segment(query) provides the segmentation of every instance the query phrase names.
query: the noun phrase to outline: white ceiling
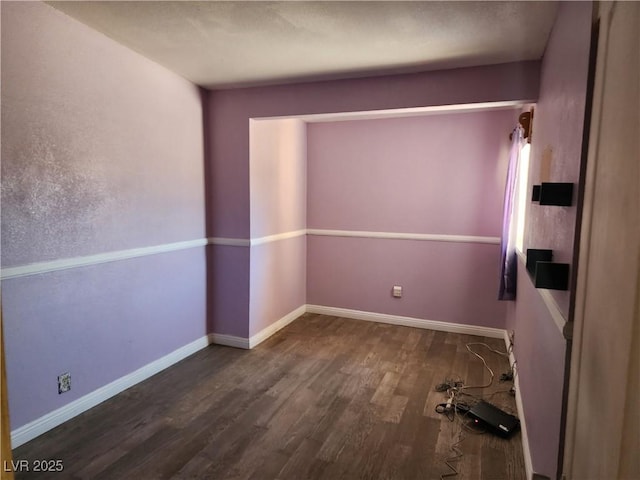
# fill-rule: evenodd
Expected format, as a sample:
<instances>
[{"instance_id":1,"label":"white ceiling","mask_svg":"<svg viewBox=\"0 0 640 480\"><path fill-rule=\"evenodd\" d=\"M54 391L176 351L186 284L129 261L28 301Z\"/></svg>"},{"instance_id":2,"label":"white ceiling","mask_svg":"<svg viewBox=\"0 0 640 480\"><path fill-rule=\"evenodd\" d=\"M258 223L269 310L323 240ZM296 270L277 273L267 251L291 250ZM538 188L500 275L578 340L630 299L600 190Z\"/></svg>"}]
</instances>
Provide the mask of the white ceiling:
<instances>
[{"instance_id":1,"label":"white ceiling","mask_svg":"<svg viewBox=\"0 0 640 480\"><path fill-rule=\"evenodd\" d=\"M47 3L199 85L211 88L355 77L375 74L412 72L500 63L541 58L556 14L557 2L497 1L476 2L316 1L305 2L219 1L200 2L184 1L54 1Z\"/></svg>"}]
</instances>

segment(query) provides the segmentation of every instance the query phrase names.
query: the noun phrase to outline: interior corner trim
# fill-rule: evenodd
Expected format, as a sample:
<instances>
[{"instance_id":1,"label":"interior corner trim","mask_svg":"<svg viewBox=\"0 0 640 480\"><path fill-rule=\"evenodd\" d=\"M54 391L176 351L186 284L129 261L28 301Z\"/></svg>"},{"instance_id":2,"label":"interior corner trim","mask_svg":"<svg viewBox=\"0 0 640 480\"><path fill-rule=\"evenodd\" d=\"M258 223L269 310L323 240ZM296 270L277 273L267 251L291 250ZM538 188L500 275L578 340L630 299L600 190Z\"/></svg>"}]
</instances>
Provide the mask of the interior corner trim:
<instances>
[{"instance_id":1,"label":"interior corner trim","mask_svg":"<svg viewBox=\"0 0 640 480\"><path fill-rule=\"evenodd\" d=\"M205 246L209 243L207 238L163 244L152 246L107 252L98 254L33 263L14 267L2 268L0 271L0 278L3 280L58 271L80 267L94 265L128 259L169 252Z\"/></svg>"},{"instance_id":2,"label":"interior corner trim","mask_svg":"<svg viewBox=\"0 0 640 480\"><path fill-rule=\"evenodd\" d=\"M393 232L365 231L336 230L314 229L307 229L308 235L321 236L348 237L385 239L411 240L444 242L465 243L500 244L500 238L489 236L456 235L440 234L426 234Z\"/></svg>"}]
</instances>

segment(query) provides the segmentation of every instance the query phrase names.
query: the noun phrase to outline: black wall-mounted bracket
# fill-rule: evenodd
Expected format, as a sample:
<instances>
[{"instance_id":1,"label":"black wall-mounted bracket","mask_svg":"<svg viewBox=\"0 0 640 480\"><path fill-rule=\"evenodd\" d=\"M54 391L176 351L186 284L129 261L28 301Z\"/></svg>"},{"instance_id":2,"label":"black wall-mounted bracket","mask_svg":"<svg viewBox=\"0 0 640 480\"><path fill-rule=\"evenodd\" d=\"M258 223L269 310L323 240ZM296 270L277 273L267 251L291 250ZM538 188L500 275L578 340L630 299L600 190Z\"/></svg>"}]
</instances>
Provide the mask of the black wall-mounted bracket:
<instances>
[{"instance_id":1,"label":"black wall-mounted bracket","mask_svg":"<svg viewBox=\"0 0 640 480\"><path fill-rule=\"evenodd\" d=\"M573 183L560 183L542 182L541 185L533 185L532 201L538 201L541 205L564 206L572 206L573 190Z\"/></svg>"},{"instance_id":2,"label":"black wall-mounted bracket","mask_svg":"<svg viewBox=\"0 0 640 480\"><path fill-rule=\"evenodd\" d=\"M569 284L569 272L570 264L558 263L542 261L537 261L534 279L534 287L539 288L558 290L568 290Z\"/></svg>"},{"instance_id":3,"label":"black wall-mounted bracket","mask_svg":"<svg viewBox=\"0 0 640 480\"><path fill-rule=\"evenodd\" d=\"M569 274L570 264L552 262L553 254L552 250L546 249L527 249L526 256L526 268L533 281L535 287L539 288L559 290L568 290L569 282Z\"/></svg>"},{"instance_id":4,"label":"black wall-mounted bracket","mask_svg":"<svg viewBox=\"0 0 640 480\"><path fill-rule=\"evenodd\" d=\"M532 201L535 202L539 202L540 200L540 195L541 185L533 185L532 197Z\"/></svg>"},{"instance_id":5,"label":"black wall-mounted bracket","mask_svg":"<svg viewBox=\"0 0 640 480\"><path fill-rule=\"evenodd\" d=\"M537 262L544 261L551 262L553 257L552 250L546 249L526 249L526 268L530 276L534 279L536 266Z\"/></svg>"}]
</instances>

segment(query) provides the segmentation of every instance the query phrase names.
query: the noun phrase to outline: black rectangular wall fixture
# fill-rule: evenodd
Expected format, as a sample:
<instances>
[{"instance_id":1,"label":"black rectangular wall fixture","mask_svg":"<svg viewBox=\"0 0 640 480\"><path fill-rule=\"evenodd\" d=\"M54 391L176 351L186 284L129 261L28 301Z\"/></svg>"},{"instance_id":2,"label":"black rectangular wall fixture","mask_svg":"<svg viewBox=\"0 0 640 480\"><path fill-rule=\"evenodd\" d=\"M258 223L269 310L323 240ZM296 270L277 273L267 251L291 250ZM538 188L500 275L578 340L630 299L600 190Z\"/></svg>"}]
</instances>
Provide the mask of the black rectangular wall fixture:
<instances>
[{"instance_id":1,"label":"black rectangular wall fixture","mask_svg":"<svg viewBox=\"0 0 640 480\"><path fill-rule=\"evenodd\" d=\"M541 205L568 206L571 206L573 193L573 183L549 183L543 182L540 187L539 201Z\"/></svg>"},{"instance_id":2,"label":"black rectangular wall fixture","mask_svg":"<svg viewBox=\"0 0 640 480\"><path fill-rule=\"evenodd\" d=\"M546 249L526 249L526 268L529 273L529 275L533 278L535 274L536 266L537 262L542 261L548 262L552 261L552 250Z\"/></svg>"},{"instance_id":3,"label":"black rectangular wall fixture","mask_svg":"<svg viewBox=\"0 0 640 480\"><path fill-rule=\"evenodd\" d=\"M540 200L540 195L541 185L533 185L532 197L532 201L537 202L541 201Z\"/></svg>"},{"instance_id":4,"label":"black rectangular wall fixture","mask_svg":"<svg viewBox=\"0 0 640 480\"><path fill-rule=\"evenodd\" d=\"M559 290L568 290L569 280L569 264L549 262L545 261L537 261L536 266L534 280L534 284L536 288L541 288Z\"/></svg>"}]
</instances>

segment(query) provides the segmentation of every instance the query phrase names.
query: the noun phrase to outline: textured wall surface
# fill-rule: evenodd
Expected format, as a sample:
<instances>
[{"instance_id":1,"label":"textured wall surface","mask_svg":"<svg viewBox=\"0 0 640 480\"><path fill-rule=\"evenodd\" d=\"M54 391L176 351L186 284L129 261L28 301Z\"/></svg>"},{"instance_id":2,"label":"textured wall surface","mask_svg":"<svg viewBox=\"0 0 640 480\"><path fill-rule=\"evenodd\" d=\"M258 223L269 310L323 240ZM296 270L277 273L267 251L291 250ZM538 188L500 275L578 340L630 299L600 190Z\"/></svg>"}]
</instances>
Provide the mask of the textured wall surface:
<instances>
[{"instance_id":1,"label":"textured wall surface","mask_svg":"<svg viewBox=\"0 0 640 480\"><path fill-rule=\"evenodd\" d=\"M519 112L515 110L490 111L405 118L309 124L308 131L308 228L407 233L461 235L500 237L502 202L508 156L508 134L513 129ZM497 300L499 273L499 245L403 240L320 237L310 236L308 240L308 303L459 323L503 328L505 305ZM403 299L391 298L390 291L394 284L404 286Z\"/></svg>"},{"instance_id":2,"label":"textured wall surface","mask_svg":"<svg viewBox=\"0 0 640 480\"><path fill-rule=\"evenodd\" d=\"M562 2L559 9L557 19L552 31L542 65L540 85L540 95L534 115L529 182L529 192L532 185L542 182L568 182L575 183L573 207L542 206L537 203L529 203L527 213L527 228L525 234L525 248L553 249L554 261L571 264L573 260L574 236L576 220L577 183L579 179L586 94L592 2ZM569 310L569 292L553 291L553 296L567 319Z\"/></svg>"},{"instance_id":3,"label":"textured wall surface","mask_svg":"<svg viewBox=\"0 0 640 480\"><path fill-rule=\"evenodd\" d=\"M307 207L306 185L307 181L307 140L305 123L297 119L279 119L275 120L250 120L250 131L251 237L256 238L306 229ZM305 303L306 295L306 237L300 237L278 240L251 247L250 284L250 335L254 335Z\"/></svg>"},{"instance_id":4,"label":"textured wall surface","mask_svg":"<svg viewBox=\"0 0 640 480\"><path fill-rule=\"evenodd\" d=\"M204 237L204 203L202 111L199 90L195 86L48 6L33 2L23 3L2 2L2 266L8 266Z\"/></svg>"},{"instance_id":5,"label":"textured wall surface","mask_svg":"<svg viewBox=\"0 0 640 480\"><path fill-rule=\"evenodd\" d=\"M181 347L206 334L205 263L202 248L181 251L3 281L2 292L12 428L16 428L99 388ZM56 377L65 372L71 372L72 389L63 395L57 394Z\"/></svg>"},{"instance_id":6,"label":"textured wall surface","mask_svg":"<svg viewBox=\"0 0 640 480\"><path fill-rule=\"evenodd\" d=\"M203 160L202 105L199 88L46 5L39 2L2 2L2 267L203 238L205 230ZM206 334L206 284L204 248L198 248L2 281L3 306L12 425L14 429L185 345ZM56 376L70 371L73 389L65 395L57 395Z\"/></svg>"},{"instance_id":7,"label":"textured wall surface","mask_svg":"<svg viewBox=\"0 0 640 480\"><path fill-rule=\"evenodd\" d=\"M534 117L529 186L545 181L577 183L579 176L587 78L592 2L561 2L543 61L539 100ZM566 344L563 336L528 276L523 273L524 265L519 262L518 297L507 316L507 328L516 332L516 355L534 471L552 478L556 477L558 448L561 425L562 394ZM525 235L525 248L553 248L555 262L572 263L576 214L576 189L574 189L574 207L528 205ZM566 319L569 312L569 292L550 291Z\"/></svg>"},{"instance_id":8,"label":"textured wall surface","mask_svg":"<svg viewBox=\"0 0 640 480\"><path fill-rule=\"evenodd\" d=\"M555 479L561 424L561 412L566 344L547 307L527 274L524 262L518 261L518 294L517 301L509 306L507 330L515 330L514 356L517 360L518 374L533 467L533 471Z\"/></svg>"}]
</instances>

